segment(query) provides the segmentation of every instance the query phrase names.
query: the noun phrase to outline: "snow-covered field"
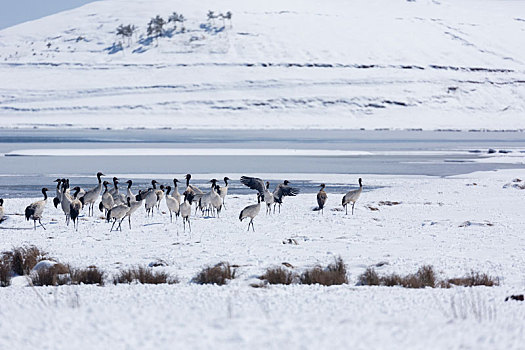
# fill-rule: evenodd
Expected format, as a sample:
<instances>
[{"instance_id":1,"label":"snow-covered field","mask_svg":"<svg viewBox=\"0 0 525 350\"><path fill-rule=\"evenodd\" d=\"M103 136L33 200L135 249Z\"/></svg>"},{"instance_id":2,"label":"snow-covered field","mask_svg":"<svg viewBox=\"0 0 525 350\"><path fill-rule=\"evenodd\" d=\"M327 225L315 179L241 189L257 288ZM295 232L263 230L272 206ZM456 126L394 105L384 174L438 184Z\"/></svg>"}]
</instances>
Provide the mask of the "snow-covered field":
<instances>
[{"instance_id":1,"label":"snow-covered field","mask_svg":"<svg viewBox=\"0 0 525 350\"><path fill-rule=\"evenodd\" d=\"M525 25L525 3L518 1L472 0L426 0L416 1L392 0L326 1L322 3L298 0L253 2L237 0L222 1L104 0L0 31L0 127L31 128L35 127L156 128L303 129L310 128L333 129L383 128L402 129L523 129L523 114L525 110L525 53L522 42ZM174 10L186 16L185 31L174 30L172 22L165 26L166 36L157 40L147 36L146 28L150 18L159 15L166 19ZM139 28L131 41L116 38L116 28L121 24L131 24ZM208 10L233 13L232 21L206 20Z\"/></svg>"},{"instance_id":2,"label":"snow-covered field","mask_svg":"<svg viewBox=\"0 0 525 350\"><path fill-rule=\"evenodd\" d=\"M32 199L9 199L4 205L9 218L0 225L2 251L25 244L35 244L60 261L81 267L96 265L111 276L123 268L163 260L169 265L155 268L179 277L180 284L152 286L133 285L79 286L23 288L13 286L0 289L0 348L90 348L98 346L116 348L170 348L177 346L196 348L284 348L449 348L520 349L525 341L525 303L504 301L506 296L523 292L525 288L525 260L523 190L506 185L516 178L525 178L524 170L507 170L442 178L434 177L359 175L309 175L310 180L328 183L328 205L323 215L313 211L315 195L307 194L286 198L281 213L268 216L262 210L255 220L255 232L246 232L247 222L239 222L238 213L244 206L254 202L255 195L230 196L220 218L192 217L192 233L182 231L182 220L170 224L169 215L156 212L154 218L146 218L142 209L133 216L133 230L124 224L122 232L109 232L109 225L98 216L81 218L79 232L65 226L62 213L48 202L44 222L48 230L36 229L20 215ZM412 273L425 264L433 264L441 279L462 276L473 270L500 277L501 286L491 287L411 290L399 288L356 286L358 276L368 267L379 263L386 263L375 269L381 273ZM326 265L341 255L348 267L349 285L329 287L296 285L255 288L250 286L266 268L288 262L299 272L317 264ZM199 286L189 281L204 267L222 261L238 265L238 278L226 286ZM363 176L365 189L353 216L338 210L342 194L330 192L330 183L355 183L357 176ZM398 201L400 205L384 206L379 201ZM366 186L383 186L368 192Z\"/></svg>"}]
</instances>

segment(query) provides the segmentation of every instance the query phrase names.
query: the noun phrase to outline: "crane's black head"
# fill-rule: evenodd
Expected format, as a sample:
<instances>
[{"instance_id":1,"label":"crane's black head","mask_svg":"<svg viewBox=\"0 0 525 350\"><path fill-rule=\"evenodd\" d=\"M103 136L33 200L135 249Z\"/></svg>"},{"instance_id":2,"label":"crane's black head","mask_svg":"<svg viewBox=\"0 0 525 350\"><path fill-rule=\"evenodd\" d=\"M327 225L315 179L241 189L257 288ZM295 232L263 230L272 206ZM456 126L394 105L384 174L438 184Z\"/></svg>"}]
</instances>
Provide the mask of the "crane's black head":
<instances>
[{"instance_id":1,"label":"crane's black head","mask_svg":"<svg viewBox=\"0 0 525 350\"><path fill-rule=\"evenodd\" d=\"M155 180L153 180L151 181L152 185L155 184L159 183Z\"/></svg>"},{"instance_id":2,"label":"crane's black head","mask_svg":"<svg viewBox=\"0 0 525 350\"><path fill-rule=\"evenodd\" d=\"M284 185L288 185L290 182L287 180L285 180L284 183Z\"/></svg>"},{"instance_id":3,"label":"crane's black head","mask_svg":"<svg viewBox=\"0 0 525 350\"><path fill-rule=\"evenodd\" d=\"M230 180L230 178L228 177L224 177L223 181L224 180L226 182Z\"/></svg>"},{"instance_id":4,"label":"crane's black head","mask_svg":"<svg viewBox=\"0 0 525 350\"><path fill-rule=\"evenodd\" d=\"M75 195L79 193L77 192L80 192L80 188L81 187L77 186L72 189L76 192Z\"/></svg>"},{"instance_id":5,"label":"crane's black head","mask_svg":"<svg viewBox=\"0 0 525 350\"><path fill-rule=\"evenodd\" d=\"M4 201L1 197L0 200L0 206L3 206Z\"/></svg>"},{"instance_id":6,"label":"crane's black head","mask_svg":"<svg viewBox=\"0 0 525 350\"><path fill-rule=\"evenodd\" d=\"M184 177L188 180L192 179L191 178L191 174L188 174Z\"/></svg>"},{"instance_id":7,"label":"crane's black head","mask_svg":"<svg viewBox=\"0 0 525 350\"><path fill-rule=\"evenodd\" d=\"M49 191L49 189L44 187L43 189L42 187L42 193L44 193L48 191Z\"/></svg>"},{"instance_id":8,"label":"crane's black head","mask_svg":"<svg viewBox=\"0 0 525 350\"><path fill-rule=\"evenodd\" d=\"M174 178L173 181L174 184L178 183L180 181L178 179Z\"/></svg>"},{"instance_id":9,"label":"crane's black head","mask_svg":"<svg viewBox=\"0 0 525 350\"><path fill-rule=\"evenodd\" d=\"M132 185L132 180L127 180L126 183L128 184L128 188L130 188Z\"/></svg>"},{"instance_id":10,"label":"crane's black head","mask_svg":"<svg viewBox=\"0 0 525 350\"><path fill-rule=\"evenodd\" d=\"M319 186L323 189L326 187L324 183L323 183Z\"/></svg>"},{"instance_id":11,"label":"crane's black head","mask_svg":"<svg viewBox=\"0 0 525 350\"><path fill-rule=\"evenodd\" d=\"M211 182L214 186L216 184L218 180L217 179L213 179L208 182Z\"/></svg>"},{"instance_id":12,"label":"crane's black head","mask_svg":"<svg viewBox=\"0 0 525 350\"><path fill-rule=\"evenodd\" d=\"M164 185L160 185L160 189L163 190L164 190L165 186Z\"/></svg>"},{"instance_id":13,"label":"crane's black head","mask_svg":"<svg viewBox=\"0 0 525 350\"><path fill-rule=\"evenodd\" d=\"M52 182L55 182L60 183L62 180L63 179L57 179Z\"/></svg>"},{"instance_id":14,"label":"crane's black head","mask_svg":"<svg viewBox=\"0 0 525 350\"><path fill-rule=\"evenodd\" d=\"M109 182L105 180L103 183L103 185L107 187L107 186L109 183Z\"/></svg>"},{"instance_id":15,"label":"crane's black head","mask_svg":"<svg viewBox=\"0 0 525 350\"><path fill-rule=\"evenodd\" d=\"M98 177L103 176L105 175L101 172L98 172L96 175Z\"/></svg>"},{"instance_id":16,"label":"crane's black head","mask_svg":"<svg viewBox=\"0 0 525 350\"><path fill-rule=\"evenodd\" d=\"M114 182L120 179L116 178L118 177L113 177L112 181L113 179L113 183Z\"/></svg>"},{"instance_id":17,"label":"crane's black head","mask_svg":"<svg viewBox=\"0 0 525 350\"><path fill-rule=\"evenodd\" d=\"M358 181L360 186L362 186L362 180L360 177Z\"/></svg>"},{"instance_id":18,"label":"crane's black head","mask_svg":"<svg viewBox=\"0 0 525 350\"><path fill-rule=\"evenodd\" d=\"M168 185L168 186L165 187L167 191L167 193L168 195L171 191L172 187Z\"/></svg>"}]
</instances>

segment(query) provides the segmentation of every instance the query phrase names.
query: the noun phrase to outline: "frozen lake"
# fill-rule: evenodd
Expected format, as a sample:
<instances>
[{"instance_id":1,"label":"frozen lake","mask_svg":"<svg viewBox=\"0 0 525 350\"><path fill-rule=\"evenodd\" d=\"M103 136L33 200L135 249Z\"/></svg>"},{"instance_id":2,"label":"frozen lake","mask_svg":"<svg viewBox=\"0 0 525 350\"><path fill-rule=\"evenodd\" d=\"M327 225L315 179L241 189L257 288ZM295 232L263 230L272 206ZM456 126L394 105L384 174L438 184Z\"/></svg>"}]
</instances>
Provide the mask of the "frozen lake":
<instances>
[{"instance_id":1,"label":"frozen lake","mask_svg":"<svg viewBox=\"0 0 525 350\"><path fill-rule=\"evenodd\" d=\"M132 177L137 185L143 186L154 176L163 183L170 183L173 176L180 178L187 173L198 174L195 183L204 186L208 174L220 177L241 174L257 175L272 174L383 174L448 176L486 170L525 167L519 164L478 163L472 160L486 156L489 148L522 153L525 149L525 138L522 132L459 132L401 131L277 130L269 131L225 130L0 130L0 197L33 197L42 185L52 186L52 181L58 177L69 177L75 185L90 186L95 180L93 174L100 170L109 176ZM304 192L316 192L318 184L303 180L295 180L291 176L290 180ZM234 178L231 193L246 193ZM347 184L331 184L336 187L348 188Z\"/></svg>"}]
</instances>

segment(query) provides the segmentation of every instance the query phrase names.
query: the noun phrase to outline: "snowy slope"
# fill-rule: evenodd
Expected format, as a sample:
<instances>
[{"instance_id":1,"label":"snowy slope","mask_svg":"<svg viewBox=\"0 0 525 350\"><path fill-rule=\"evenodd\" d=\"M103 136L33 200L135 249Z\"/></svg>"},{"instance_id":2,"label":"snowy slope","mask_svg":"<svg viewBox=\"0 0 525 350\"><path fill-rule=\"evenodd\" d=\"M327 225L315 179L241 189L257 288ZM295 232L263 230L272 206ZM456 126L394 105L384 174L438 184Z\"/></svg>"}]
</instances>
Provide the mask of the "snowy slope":
<instances>
[{"instance_id":1,"label":"snowy slope","mask_svg":"<svg viewBox=\"0 0 525 350\"><path fill-rule=\"evenodd\" d=\"M525 29L525 4L517 1L390 1L386 0L360 1L285 1L250 2L235 0L218 3L211 1L185 2L179 1L105 0L0 31L0 127L73 127L270 128L340 128L521 129L525 102L525 53L521 37ZM184 14L186 32L177 30L157 40L146 37L146 23L157 14L166 18L174 11ZM134 24L139 30L130 44L125 39L122 51L117 45L116 27L121 24ZM233 13L232 23L206 19L207 10Z\"/></svg>"}]
</instances>

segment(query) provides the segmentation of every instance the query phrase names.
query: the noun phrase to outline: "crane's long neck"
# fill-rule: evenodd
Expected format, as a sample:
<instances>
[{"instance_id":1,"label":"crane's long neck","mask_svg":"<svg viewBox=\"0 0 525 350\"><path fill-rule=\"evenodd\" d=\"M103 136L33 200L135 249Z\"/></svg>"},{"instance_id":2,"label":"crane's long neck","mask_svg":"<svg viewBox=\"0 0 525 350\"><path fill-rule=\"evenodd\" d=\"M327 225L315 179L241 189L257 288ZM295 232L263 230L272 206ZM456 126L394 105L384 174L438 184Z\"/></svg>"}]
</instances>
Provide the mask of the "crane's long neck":
<instances>
[{"instance_id":1,"label":"crane's long neck","mask_svg":"<svg viewBox=\"0 0 525 350\"><path fill-rule=\"evenodd\" d=\"M44 190L42 190L42 192L44 196L44 201L46 201L48 197L46 191Z\"/></svg>"},{"instance_id":2,"label":"crane's long neck","mask_svg":"<svg viewBox=\"0 0 525 350\"><path fill-rule=\"evenodd\" d=\"M102 182L101 178L101 174L97 174L98 183L101 184Z\"/></svg>"}]
</instances>

